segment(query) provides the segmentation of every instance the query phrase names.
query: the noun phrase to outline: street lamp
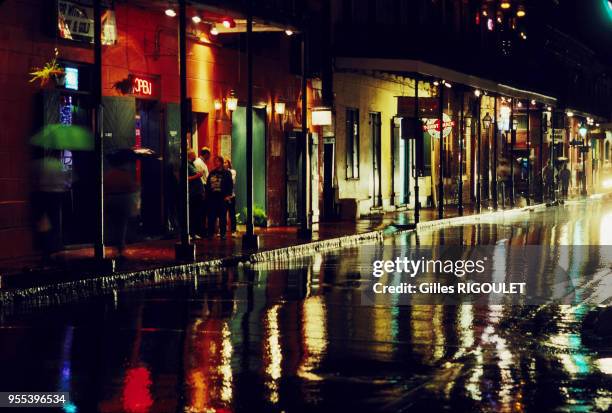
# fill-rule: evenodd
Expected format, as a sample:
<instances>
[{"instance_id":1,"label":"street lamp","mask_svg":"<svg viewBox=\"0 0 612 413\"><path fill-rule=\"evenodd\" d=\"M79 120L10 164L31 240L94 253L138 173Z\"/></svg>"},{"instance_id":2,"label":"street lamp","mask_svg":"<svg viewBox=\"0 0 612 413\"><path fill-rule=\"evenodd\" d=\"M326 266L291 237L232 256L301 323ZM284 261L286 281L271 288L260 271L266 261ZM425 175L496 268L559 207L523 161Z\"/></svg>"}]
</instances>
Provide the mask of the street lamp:
<instances>
[{"instance_id":1,"label":"street lamp","mask_svg":"<svg viewBox=\"0 0 612 413\"><path fill-rule=\"evenodd\" d=\"M489 129L492 123L492 118L488 112L487 112L485 116L482 121L483 125L483 126L487 131Z\"/></svg>"},{"instance_id":2,"label":"street lamp","mask_svg":"<svg viewBox=\"0 0 612 413\"><path fill-rule=\"evenodd\" d=\"M583 196L587 196L587 191L586 186L587 182L586 177L586 154L588 151L588 146L586 140L588 130L584 122L580 127L578 131L583 140L582 145L579 149L582 157L582 190L581 192Z\"/></svg>"}]
</instances>

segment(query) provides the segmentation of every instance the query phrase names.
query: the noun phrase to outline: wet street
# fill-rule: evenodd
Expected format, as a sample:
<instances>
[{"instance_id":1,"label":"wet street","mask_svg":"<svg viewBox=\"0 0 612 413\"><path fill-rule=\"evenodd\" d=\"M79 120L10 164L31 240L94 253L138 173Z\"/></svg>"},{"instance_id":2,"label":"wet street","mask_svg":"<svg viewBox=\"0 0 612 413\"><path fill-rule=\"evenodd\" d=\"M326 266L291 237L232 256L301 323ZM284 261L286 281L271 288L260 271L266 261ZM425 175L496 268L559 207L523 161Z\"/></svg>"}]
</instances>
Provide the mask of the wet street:
<instances>
[{"instance_id":1,"label":"wet street","mask_svg":"<svg viewBox=\"0 0 612 413\"><path fill-rule=\"evenodd\" d=\"M580 286L581 273L597 274L581 291L581 304L513 305L363 305L360 300L368 270L358 268L360 247L291 262L260 263L254 266L230 268L218 275L197 277L183 283L123 291L62 306L24 308L3 316L0 326L1 391L68 391L73 399L64 412L233 412L296 411L354 412L606 412L612 409L612 344L581 333L581 322L595 303L609 303L592 284L610 282L610 255L579 256L560 264L578 274L574 280ZM484 220L479 223L405 233L384 241L390 245L544 245L551 250L570 245L612 245L612 202L591 200L540 211ZM547 285L546 270L534 275Z\"/></svg>"}]
</instances>

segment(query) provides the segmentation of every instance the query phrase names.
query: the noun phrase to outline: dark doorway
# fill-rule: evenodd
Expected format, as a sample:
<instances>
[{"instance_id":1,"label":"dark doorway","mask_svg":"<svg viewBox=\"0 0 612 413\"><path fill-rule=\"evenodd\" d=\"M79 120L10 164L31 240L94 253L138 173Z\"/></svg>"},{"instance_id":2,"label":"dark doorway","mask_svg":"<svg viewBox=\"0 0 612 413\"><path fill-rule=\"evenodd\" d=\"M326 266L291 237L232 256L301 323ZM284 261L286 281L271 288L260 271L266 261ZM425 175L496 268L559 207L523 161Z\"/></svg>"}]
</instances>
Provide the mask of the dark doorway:
<instances>
[{"instance_id":1,"label":"dark doorway","mask_svg":"<svg viewBox=\"0 0 612 413\"><path fill-rule=\"evenodd\" d=\"M232 130L231 155L233 167L237 173L235 190L236 196L236 206L240 219L244 221L247 204L246 194L247 190L246 173L246 108L240 105L232 116ZM253 111L253 186L254 210L265 213L267 205L266 176L266 108L255 108Z\"/></svg>"},{"instance_id":2,"label":"dark doorway","mask_svg":"<svg viewBox=\"0 0 612 413\"><path fill-rule=\"evenodd\" d=\"M141 183L141 221L143 234L151 236L162 234L164 229L163 206L162 196L164 180L162 162L154 158L136 161L136 168L137 181ZM162 141L160 123L160 107L158 101L136 99L135 128L135 148L150 148L158 154L162 154Z\"/></svg>"},{"instance_id":3,"label":"dark doorway","mask_svg":"<svg viewBox=\"0 0 612 413\"><path fill-rule=\"evenodd\" d=\"M95 156L93 152L73 151L65 150L58 154L45 154L45 156L59 156L66 176L66 186L67 190L64 195L61 213L61 234L63 243L67 245L89 243L93 241L95 226L95 187L93 183L95 179ZM43 125L56 124L77 125L89 128L92 114L88 96L66 91L49 90L43 92Z\"/></svg>"},{"instance_id":4,"label":"dark doorway","mask_svg":"<svg viewBox=\"0 0 612 413\"><path fill-rule=\"evenodd\" d=\"M298 186L299 182L298 153L298 133L289 133L286 137L286 189L287 195L286 204L286 221L287 225L297 225L298 221L298 198L300 192Z\"/></svg>"},{"instance_id":5,"label":"dark doorway","mask_svg":"<svg viewBox=\"0 0 612 413\"><path fill-rule=\"evenodd\" d=\"M331 220L336 217L335 210L334 168L335 162L334 163L335 151L335 138L331 137L324 137L323 156L323 212L325 220Z\"/></svg>"},{"instance_id":6,"label":"dark doorway","mask_svg":"<svg viewBox=\"0 0 612 413\"><path fill-rule=\"evenodd\" d=\"M381 135L381 114L377 112L375 113L369 113L370 139L372 143L372 157L373 179L373 189L372 198L373 202L372 206L375 208L379 208L383 206L382 193L382 175L381 166L382 158Z\"/></svg>"}]
</instances>

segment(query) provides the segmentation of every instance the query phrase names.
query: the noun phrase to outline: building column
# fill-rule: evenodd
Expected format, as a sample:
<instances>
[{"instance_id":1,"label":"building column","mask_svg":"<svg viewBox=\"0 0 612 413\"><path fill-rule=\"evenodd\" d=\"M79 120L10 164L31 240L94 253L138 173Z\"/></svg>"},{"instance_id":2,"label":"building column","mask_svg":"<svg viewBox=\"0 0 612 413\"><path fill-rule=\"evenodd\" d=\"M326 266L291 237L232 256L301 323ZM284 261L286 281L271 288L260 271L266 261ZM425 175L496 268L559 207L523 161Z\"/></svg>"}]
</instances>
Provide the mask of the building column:
<instances>
[{"instance_id":1,"label":"building column","mask_svg":"<svg viewBox=\"0 0 612 413\"><path fill-rule=\"evenodd\" d=\"M191 262L195 261L196 255L196 250L195 245L191 241L190 233L189 210L190 210L189 201L188 162L188 132L191 127L191 106L187 96L187 79L186 24L186 0L179 0L179 23L178 27L179 53L180 115L180 141L181 147L179 171L179 182L181 202L181 227L180 240L175 247L175 255L177 260Z\"/></svg>"},{"instance_id":2,"label":"building column","mask_svg":"<svg viewBox=\"0 0 612 413\"><path fill-rule=\"evenodd\" d=\"M531 164L531 156L530 158L531 150L531 139L530 132L531 134L530 121L530 105L528 100L526 107L527 119L527 136L526 136L527 154L527 206L531 205L531 169L532 171Z\"/></svg>"},{"instance_id":3,"label":"building column","mask_svg":"<svg viewBox=\"0 0 612 413\"><path fill-rule=\"evenodd\" d=\"M494 138L493 148L493 206L496 211L499 209L499 200L498 165L498 155L499 157L498 148L499 133L498 122L498 96L494 96L494 117L492 123L494 129L493 132L493 140Z\"/></svg>"},{"instance_id":4,"label":"building column","mask_svg":"<svg viewBox=\"0 0 612 413\"><path fill-rule=\"evenodd\" d=\"M93 121L96 161L96 174L95 178L96 198L96 236L94 248L95 259L100 261L106 259L104 237L104 160L103 123L102 94L102 54L101 33L102 29L101 18L101 0L94 0L93 4L94 34L94 46L93 101L94 112Z\"/></svg>"},{"instance_id":5,"label":"building column","mask_svg":"<svg viewBox=\"0 0 612 413\"><path fill-rule=\"evenodd\" d=\"M420 165L420 160L423 155L423 153L418 153L419 149L422 152L423 146L423 130L420 118L419 95L419 78L415 76L415 103L414 126L415 129L414 134L414 179L415 205L414 209L415 223L419 223L420 217L419 187L419 178L421 174Z\"/></svg>"},{"instance_id":6,"label":"building column","mask_svg":"<svg viewBox=\"0 0 612 413\"><path fill-rule=\"evenodd\" d=\"M514 152L516 137L516 130L514 126L514 119L515 115L514 111L515 103L515 99L511 97L510 104L510 141L510 152L509 156L510 168L510 180L511 184L510 193L510 204L511 208L515 208L515 188L514 165L515 160L514 157Z\"/></svg>"},{"instance_id":7,"label":"building column","mask_svg":"<svg viewBox=\"0 0 612 413\"><path fill-rule=\"evenodd\" d=\"M440 148L439 153L439 157L438 198L438 219L443 219L444 215L444 186L443 188L444 180L444 140L443 136L444 126L443 122L444 104L444 95L445 81L441 80L439 84L439 144Z\"/></svg>"},{"instance_id":8,"label":"building column","mask_svg":"<svg viewBox=\"0 0 612 413\"><path fill-rule=\"evenodd\" d=\"M308 64L307 60L308 58L306 24L303 25L301 49L302 67L301 89L302 131L301 144L297 146L301 147L301 174L302 178L301 183L301 198L304 205L300 210L300 227L298 233L299 238L307 240L312 240L312 207L311 203L312 199L309 189L310 183L309 165L310 145L310 141L308 125L308 89L307 82Z\"/></svg>"},{"instance_id":9,"label":"building column","mask_svg":"<svg viewBox=\"0 0 612 413\"><path fill-rule=\"evenodd\" d=\"M253 203L254 203L253 192L254 188L253 169L253 52L252 48L253 26L253 9L252 0L247 0L247 7L246 47L247 59L247 96L246 119L246 188L247 204L246 231L242 240L244 248L252 250L258 249L258 238L254 232Z\"/></svg>"},{"instance_id":10,"label":"building column","mask_svg":"<svg viewBox=\"0 0 612 413\"><path fill-rule=\"evenodd\" d=\"M481 160L481 146L482 126L481 113L482 95L479 95L476 103L477 105L477 116L476 120L477 124L477 149L476 176L477 180L476 187L476 212L479 213L481 212L481 175L482 171Z\"/></svg>"},{"instance_id":11,"label":"building column","mask_svg":"<svg viewBox=\"0 0 612 413\"><path fill-rule=\"evenodd\" d=\"M458 200L458 215L462 216L464 212L463 203L463 161L464 139L464 131L465 125L464 126L465 97L465 89L462 88L461 93L460 117L459 126L459 152L458 161L459 165Z\"/></svg>"}]
</instances>

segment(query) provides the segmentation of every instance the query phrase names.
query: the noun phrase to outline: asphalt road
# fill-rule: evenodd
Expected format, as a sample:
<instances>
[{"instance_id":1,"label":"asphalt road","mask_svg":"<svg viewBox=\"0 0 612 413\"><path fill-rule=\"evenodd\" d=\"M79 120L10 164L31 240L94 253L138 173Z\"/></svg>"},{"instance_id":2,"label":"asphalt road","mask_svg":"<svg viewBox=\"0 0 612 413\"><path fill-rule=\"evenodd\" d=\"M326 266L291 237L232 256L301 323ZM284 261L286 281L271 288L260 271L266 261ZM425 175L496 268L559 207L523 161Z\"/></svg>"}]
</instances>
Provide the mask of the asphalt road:
<instances>
[{"instance_id":1,"label":"asphalt road","mask_svg":"<svg viewBox=\"0 0 612 413\"><path fill-rule=\"evenodd\" d=\"M612 409L612 344L581 332L582 320L595 305L609 303L611 255L606 246L589 253L577 246L612 245L612 202L589 200L542 211L486 220L465 225L404 234L379 245L346 250L291 262L264 263L253 267L229 268L221 274L195 278L185 283L128 291L57 307L27 308L2 318L0 325L0 391L70 391L72 401L62 409L67 412L194 412L264 411L515 412L605 412ZM418 245L518 247L542 246L543 258L533 259L536 270L526 275L544 292L558 285L549 269L559 267L568 274L574 292L567 303L541 303L517 305L482 303L457 305L427 304L404 306L387 299L368 305L363 303L363 290L369 288L367 261L362 258L373 251L386 257L398 248L410 249Z\"/></svg>"}]
</instances>

